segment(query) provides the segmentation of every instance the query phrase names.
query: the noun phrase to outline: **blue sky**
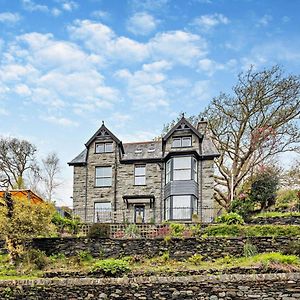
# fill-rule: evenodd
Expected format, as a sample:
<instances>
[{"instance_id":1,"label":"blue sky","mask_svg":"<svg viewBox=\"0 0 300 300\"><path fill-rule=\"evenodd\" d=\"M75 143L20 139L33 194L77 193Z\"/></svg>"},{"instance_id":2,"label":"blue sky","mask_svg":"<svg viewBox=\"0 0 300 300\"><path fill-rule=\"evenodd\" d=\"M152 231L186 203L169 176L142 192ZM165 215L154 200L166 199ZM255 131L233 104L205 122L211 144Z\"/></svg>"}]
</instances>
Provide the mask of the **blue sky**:
<instances>
[{"instance_id":1,"label":"blue sky","mask_svg":"<svg viewBox=\"0 0 300 300\"><path fill-rule=\"evenodd\" d=\"M57 196L59 204L71 204L72 186L72 169L65 164L83 150L84 144L100 126L102 120L123 142L148 140L160 134L163 124L170 121L183 111L189 114L198 114L209 102L211 98L222 92L230 92L238 73L253 65L258 69L279 63L288 73L300 74L300 17L300 1L271 0L267 1L215 0L80 0L0 0L0 135L24 138L35 144L39 150L38 156L43 157L49 152L56 151L61 159L63 185Z\"/></svg>"}]
</instances>

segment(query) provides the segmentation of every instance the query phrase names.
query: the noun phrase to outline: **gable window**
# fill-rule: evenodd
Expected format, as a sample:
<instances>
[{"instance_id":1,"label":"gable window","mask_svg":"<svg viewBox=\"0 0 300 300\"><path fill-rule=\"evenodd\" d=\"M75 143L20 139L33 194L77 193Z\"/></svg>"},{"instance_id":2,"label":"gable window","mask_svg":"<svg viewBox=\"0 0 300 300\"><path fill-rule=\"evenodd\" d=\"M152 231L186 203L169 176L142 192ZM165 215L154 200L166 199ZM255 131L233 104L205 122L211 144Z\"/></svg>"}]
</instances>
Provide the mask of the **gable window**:
<instances>
[{"instance_id":1,"label":"gable window","mask_svg":"<svg viewBox=\"0 0 300 300\"><path fill-rule=\"evenodd\" d=\"M192 140L191 136L186 136L188 137L179 137L173 138L172 145L173 149L174 148L191 147L192 145Z\"/></svg>"},{"instance_id":2,"label":"gable window","mask_svg":"<svg viewBox=\"0 0 300 300\"><path fill-rule=\"evenodd\" d=\"M146 183L146 166L144 165L135 165L135 169L134 176L135 176L134 183L136 185L145 185Z\"/></svg>"},{"instance_id":3,"label":"gable window","mask_svg":"<svg viewBox=\"0 0 300 300\"><path fill-rule=\"evenodd\" d=\"M186 180L195 180L197 183L197 177L198 172L197 165L197 160L192 156L180 156L178 157L174 157L168 160L166 164L166 184L171 181Z\"/></svg>"},{"instance_id":4,"label":"gable window","mask_svg":"<svg viewBox=\"0 0 300 300\"><path fill-rule=\"evenodd\" d=\"M112 185L112 167L96 167L95 174L95 186L98 187L107 187Z\"/></svg>"},{"instance_id":5,"label":"gable window","mask_svg":"<svg viewBox=\"0 0 300 300\"><path fill-rule=\"evenodd\" d=\"M95 153L108 153L113 151L113 143L111 142L108 142L104 143L96 143L95 146Z\"/></svg>"},{"instance_id":6,"label":"gable window","mask_svg":"<svg viewBox=\"0 0 300 300\"><path fill-rule=\"evenodd\" d=\"M111 217L112 211L111 202L95 202L94 205L94 222L97 223L110 223L112 218Z\"/></svg>"}]
</instances>

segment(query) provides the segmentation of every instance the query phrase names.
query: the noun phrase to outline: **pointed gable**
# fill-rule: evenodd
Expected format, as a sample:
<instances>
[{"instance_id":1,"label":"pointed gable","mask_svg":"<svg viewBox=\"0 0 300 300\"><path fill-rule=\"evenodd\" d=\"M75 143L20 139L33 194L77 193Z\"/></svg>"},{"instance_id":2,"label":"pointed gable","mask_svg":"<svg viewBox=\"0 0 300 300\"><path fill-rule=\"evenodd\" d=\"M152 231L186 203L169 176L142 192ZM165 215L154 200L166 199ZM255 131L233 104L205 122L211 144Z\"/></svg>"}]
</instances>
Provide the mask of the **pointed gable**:
<instances>
[{"instance_id":1,"label":"pointed gable","mask_svg":"<svg viewBox=\"0 0 300 300\"><path fill-rule=\"evenodd\" d=\"M123 144L122 146L122 141L119 140L104 124L104 122L102 122L102 125L96 132L88 141L85 145L88 148L93 141L98 138L110 138L113 140L120 146L122 153L124 153Z\"/></svg>"},{"instance_id":2,"label":"pointed gable","mask_svg":"<svg viewBox=\"0 0 300 300\"><path fill-rule=\"evenodd\" d=\"M203 139L203 135L189 122L186 120L184 116L181 116L183 117L179 120L177 124L175 124L163 138L163 141L166 142L170 137L173 133L183 131L189 130L192 132L201 140Z\"/></svg>"}]
</instances>

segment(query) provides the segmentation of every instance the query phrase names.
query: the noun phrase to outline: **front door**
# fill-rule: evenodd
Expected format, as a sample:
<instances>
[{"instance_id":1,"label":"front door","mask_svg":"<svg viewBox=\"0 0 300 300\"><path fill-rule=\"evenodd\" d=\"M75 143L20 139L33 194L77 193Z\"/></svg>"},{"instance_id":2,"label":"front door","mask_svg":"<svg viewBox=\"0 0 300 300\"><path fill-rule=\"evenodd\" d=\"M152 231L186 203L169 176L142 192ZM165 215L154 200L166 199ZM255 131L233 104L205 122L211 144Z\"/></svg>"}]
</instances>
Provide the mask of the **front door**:
<instances>
[{"instance_id":1,"label":"front door","mask_svg":"<svg viewBox=\"0 0 300 300\"><path fill-rule=\"evenodd\" d=\"M145 206L141 205L137 205L139 206L135 206L134 213L134 222L137 223L144 223L145 221Z\"/></svg>"}]
</instances>

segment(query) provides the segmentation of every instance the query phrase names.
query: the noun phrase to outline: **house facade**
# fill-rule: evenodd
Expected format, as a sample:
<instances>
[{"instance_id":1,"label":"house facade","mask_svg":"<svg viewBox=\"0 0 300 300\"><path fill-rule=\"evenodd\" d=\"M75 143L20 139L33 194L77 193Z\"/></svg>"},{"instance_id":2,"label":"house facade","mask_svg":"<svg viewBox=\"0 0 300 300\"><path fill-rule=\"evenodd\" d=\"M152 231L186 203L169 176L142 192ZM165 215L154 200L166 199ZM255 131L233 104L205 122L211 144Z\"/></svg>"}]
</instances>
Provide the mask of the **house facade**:
<instances>
[{"instance_id":1,"label":"house facade","mask_svg":"<svg viewBox=\"0 0 300 300\"><path fill-rule=\"evenodd\" d=\"M214 216L215 206L213 198L214 172L214 160L219 154L211 141L206 134L206 122L201 120L196 128L183 117L160 141L154 141L134 143L123 143L103 124L85 145L85 149L68 164L74 168L73 187L73 203L74 213L80 216L83 221L89 223L93 222L136 223L160 223L165 220L173 220L179 222L188 222L196 219L205 222L211 222Z\"/></svg>"}]
</instances>

